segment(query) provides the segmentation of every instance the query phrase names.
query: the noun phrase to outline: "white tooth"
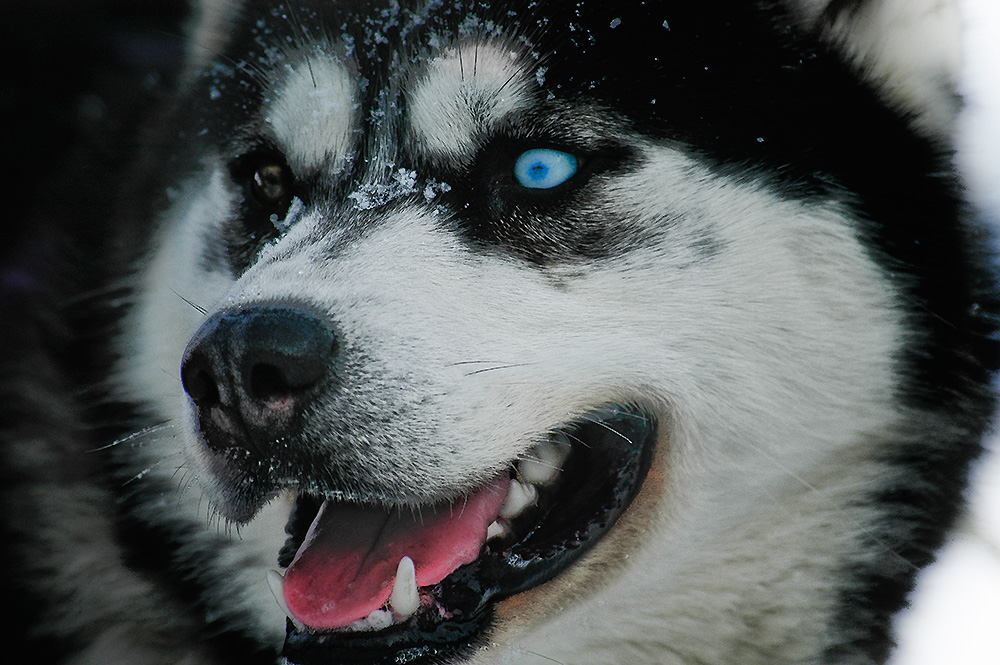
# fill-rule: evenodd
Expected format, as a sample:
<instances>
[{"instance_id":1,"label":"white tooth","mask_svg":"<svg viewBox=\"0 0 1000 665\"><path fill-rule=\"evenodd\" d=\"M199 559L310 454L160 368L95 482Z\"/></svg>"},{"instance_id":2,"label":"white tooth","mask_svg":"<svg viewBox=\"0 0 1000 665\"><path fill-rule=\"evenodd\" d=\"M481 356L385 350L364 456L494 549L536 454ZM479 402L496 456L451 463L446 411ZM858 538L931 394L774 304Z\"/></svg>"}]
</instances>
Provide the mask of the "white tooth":
<instances>
[{"instance_id":1,"label":"white tooth","mask_svg":"<svg viewBox=\"0 0 1000 665\"><path fill-rule=\"evenodd\" d=\"M521 460L518 466L518 476L527 483L538 484L544 484L554 478L556 474L556 470L534 459L526 459Z\"/></svg>"},{"instance_id":2,"label":"white tooth","mask_svg":"<svg viewBox=\"0 0 1000 665\"><path fill-rule=\"evenodd\" d=\"M393 623L392 613L386 610L380 610L373 610L368 616L367 619L370 628L377 630L391 626Z\"/></svg>"},{"instance_id":3,"label":"white tooth","mask_svg":"<svg viewBox=\"0 0 1000 665\"><path fill-rule=\"evenodd\" d=\"M519 477L526 482L536 484L545 484L554 479L561 469L563 463L570 452L571 444L566 434L559 433L534 447L518 465Z\"/></svg>"},{"instance_id":4,"label":"white tooth","mask_svg":"<svg viewBox=\"0 0 1000 665\"><path fill-rule=\"evenodd\" d=\"M566 458L570 453L572 445L569 437L565 434L560 432L552 436L549 441L550 449L556 457L552 460L557 467L561 467Z\"/></svg>"},{"instance_id":5,"label":"white tooth","mask_svg":"<svg viewBox=\"0 0 1000 665\"><path fill-rule=\"evenodd\" d=\"M524 484L515 480L511 480L508 494L499 512L499 517L508 518L514 517L521 513L526 507L534 503L537 498L537 490L534 485Z\"/></svg>"},{"instance_id":6,"label":"white tooth","mask_svg":"<svg viewBox=\"0 0 1000 665\"><path fill-rule=\"evenodd\" d=\"M286 616L290 618L298 625L298 622L289 611L284 597L283 586L284 579L282 574L277 570L272 569L267 571L266 577L270 589L277 603Z\"/></svg>"},{"instance_id":7,"label":"white tooth","mask_svg":"<svg viewBox=\"0 0 1000 665\"><path fill-rule=\"evenodd\" d=\"M415 567L411 557L403 556L398 565L393 589L390 599L390 606L395 614L403 619L415 613L419 606L419 596L415 576Z\"/></svg>"},{"instance_id":8,"label":"white tooth","mask_svg":"<svg viewBox=\"0 0 1000 665\"><path fill-rule=\"evenodd\" d=\"M495 521L489 525L487 532L487 540L497 537L503 536L506 530L502 525Z\"/></svg>"}]
</instances>

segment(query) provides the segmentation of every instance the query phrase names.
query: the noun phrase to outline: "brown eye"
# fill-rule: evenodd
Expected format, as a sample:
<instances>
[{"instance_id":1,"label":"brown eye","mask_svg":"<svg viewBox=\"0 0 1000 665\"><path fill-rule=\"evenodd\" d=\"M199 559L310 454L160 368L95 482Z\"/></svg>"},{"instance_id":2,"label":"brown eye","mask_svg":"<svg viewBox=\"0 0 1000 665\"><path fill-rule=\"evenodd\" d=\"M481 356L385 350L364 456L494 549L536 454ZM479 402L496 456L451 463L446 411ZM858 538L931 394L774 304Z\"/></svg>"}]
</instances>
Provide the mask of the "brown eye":
<instances>
[{"instance_id":1,"label":"brown eye","mask_svg":"<svg viewBox=\"0 0 1000 665\"><path fill-rule=\"evenodd\" d=\"M258 167L253 175L252 188L253 195L262 204L272 206L281 204L288 199L290 192L290 177L285 166L275 163L268 163Z\"/></svg>"}]
</instances>

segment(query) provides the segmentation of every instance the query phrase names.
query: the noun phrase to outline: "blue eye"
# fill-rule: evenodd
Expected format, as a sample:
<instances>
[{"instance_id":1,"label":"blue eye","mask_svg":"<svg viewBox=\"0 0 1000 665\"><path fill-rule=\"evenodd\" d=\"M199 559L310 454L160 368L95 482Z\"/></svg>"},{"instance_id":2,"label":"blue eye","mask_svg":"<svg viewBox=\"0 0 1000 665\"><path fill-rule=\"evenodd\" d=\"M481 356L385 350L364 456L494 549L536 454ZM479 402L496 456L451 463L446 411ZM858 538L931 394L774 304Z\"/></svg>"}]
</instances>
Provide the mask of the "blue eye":
<instances>
[{"instance_id":1,"label":"blue eye","mask_svg":"<svg viewBox=\"0 0 1000 665\"><path fill-rule=\"evenodd\" d=\"M553 149L531 149L521 154L516 161L514 167L514 176L521 185L527 188L538 189L547 189L555 187L564 183L574 176L577 171L578 161L574 155Z\"/></svg>"}]
</instances>

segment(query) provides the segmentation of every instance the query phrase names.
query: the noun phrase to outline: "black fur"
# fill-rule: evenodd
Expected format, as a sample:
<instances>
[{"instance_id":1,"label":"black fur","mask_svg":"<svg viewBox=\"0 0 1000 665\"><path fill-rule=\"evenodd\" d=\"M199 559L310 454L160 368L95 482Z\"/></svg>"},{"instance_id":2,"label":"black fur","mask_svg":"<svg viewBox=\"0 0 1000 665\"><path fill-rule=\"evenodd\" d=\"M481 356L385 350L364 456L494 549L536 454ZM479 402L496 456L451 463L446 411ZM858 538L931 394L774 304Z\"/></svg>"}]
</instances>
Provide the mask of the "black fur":
<instances>
[{"instance_id":1,"label":"black fur","mask_svg":"<svg viewBox=\"0 0 1000 665\"><path fill-rule=\"evenodd\" d=\"M843 593L837 631L845 640L828 654L828 662L883 662L891 645L889 619L901 606L918 570L928 562L961 508L961 489L996 402L989 383L997 365L998 292L984 233L970 221L946 149L911 132L907 118L887 108L877 93L794 18L770 2L525 2L471 3L472 13L526 39L544 56L545 86L561 98L587 102L596 117L626 118L630 129L675 144L721 174L765 183L781 196L841 201L855 210L859 231L870 241L872 255L903 292L913 330L927 331L896 360L905 380L900 398L913 406L945 414L960 427L953 441L900 441L885 453L912 481L872 498L886 507L886 527L874 547L885 554L869 565L844 572L857 583ZM185 533L140 519L119 451L100 450L109 443L146 425L139 405L113 403L107 397L103 374L114 359L105 343L125 307L117 284L154 229L156 211L172 181L188 169L205 143L236 165L255 141L254 110L263 100L258 62L267 62L266 43L352 34L360 76L367 79L365 110L406 103L383 63L400 49L419 58L429 31L453 32L464 14L441 5L424 17L377 2L295 2L290 6L253 0L236 20L235 37L219 55L220 65L204 72L187 97L175 100L135 151L130 141L115 144L113 159L92 150L85 164L101 173L78 200L34 213L61 234L56 242L28 232L18 237L20 252L5 257L0 318L6 356L2 367L3 509L11 516L4 528L6 587L24 609L9 629L11 642L40 662L56 662L59 652L71 653L87 635L46 635L48 600L32 595L53 573L34 565L40 543L31 527L46 520L33 494L38 476L48 483L95 487L97 504L119 519L116 534L129 567L169 588L171 600L202 613L202 588L218 581L201 578L196 560L179 549ZM478 159L467 165L426 164L403 149L396 162L455 185L443 199L453 212L451 223L478 252L502 252L543 268L553 262L584 262L606 257L634 240L627 225L583 218L562 226L544 213L551 200L525 197L500 215L489 191L505 186L493 165L510 157L496 147L525 139L574 148L591 156L593 177L631 167L628 146L613 136L600 145L574 143L575 137L512 130L485 142ZM234 629L241 617L224 615L211 622L184 624L183 637L204 642L220 662L273 663L277 654ZM334 201L363 168L365 152L341 183L319 185L316 174L294 174L301 196ZM246 221L228 237L231 271L244 271L267 235L246 239ZM106 176L123 164L122 154L137 154L136 179L120 190ZM36 466L27 445L36 445L57 465ZM233 123L251 140L232 146ZM121 203L104 197L108 191L123 191ZM558 197L583 196L571 190L551 193ZM829 12L853 9L835 1Z\"/></svg>"}]
</instances>

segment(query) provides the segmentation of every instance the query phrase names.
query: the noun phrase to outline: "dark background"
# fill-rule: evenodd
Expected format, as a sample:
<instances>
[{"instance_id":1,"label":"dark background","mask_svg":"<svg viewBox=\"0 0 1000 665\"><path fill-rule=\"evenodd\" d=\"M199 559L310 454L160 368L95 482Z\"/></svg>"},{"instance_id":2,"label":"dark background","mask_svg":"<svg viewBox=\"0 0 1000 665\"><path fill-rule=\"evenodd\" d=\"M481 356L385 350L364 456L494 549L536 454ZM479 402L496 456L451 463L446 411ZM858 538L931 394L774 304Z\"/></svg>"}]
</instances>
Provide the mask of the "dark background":
<instances>
[{"instance_id":1,"label":"dark background","mask_svg":"<svg viewBox=\"0 0 1000 665\"><path fill-rule=\"evenodd\" d=\"M3 135L2 172L4 205L1 218L4 238L0 245L0 287L20 287L26 271L35 273L50 225L72 227L108 207L138 124L163 92L178 69L182 53L182 32L187 9L183 0L6 0L0 4L0 114Z\"/></svg>"}]
</instances>

